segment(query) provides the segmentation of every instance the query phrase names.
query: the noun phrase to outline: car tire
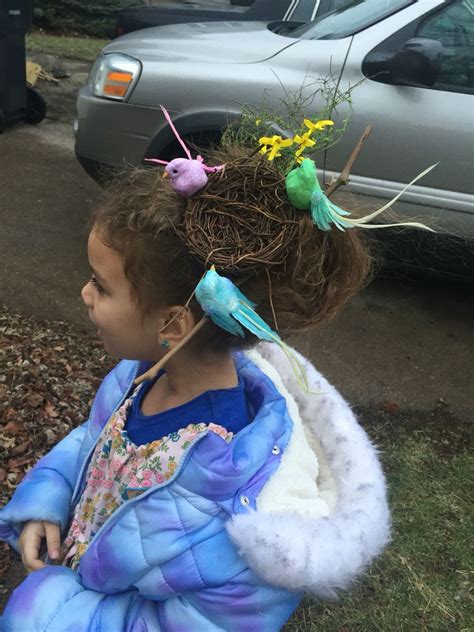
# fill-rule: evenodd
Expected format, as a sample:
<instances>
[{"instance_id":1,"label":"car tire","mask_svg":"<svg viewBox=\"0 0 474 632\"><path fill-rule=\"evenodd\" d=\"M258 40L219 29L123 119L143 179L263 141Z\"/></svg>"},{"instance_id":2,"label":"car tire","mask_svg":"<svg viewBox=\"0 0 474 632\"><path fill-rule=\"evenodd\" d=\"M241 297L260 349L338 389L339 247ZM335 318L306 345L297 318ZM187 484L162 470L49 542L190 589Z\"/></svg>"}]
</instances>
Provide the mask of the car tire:
<instances>
[{"instance_id":1,"label":"car tire","mask_svg":"<svg viewBox=\"0 0 474 632\"><path fill-rule=\"evenodd\" d=\"M221 133L217 131L202 131L200 132L195 132L191 134L183 136L183 140L190 150L193 157L201 154L206 161L206 154L219 146ZM170 161L176 158L180 158L185 157L183 149L179 142L175 140L156 155L147 155L147 158L158 158L163 160Z\"/></svg>"},{"instance_id":2,"label":"car tire","mask_svg":"<svg viewBox=\"0 0 474 632\"><path fill-rule=\"evenodd\" d=\"M34 89L30 87L27 87L27 100L26 113L22 120L26 123L29 124L35 125L39 123L45 118L47 110L46 102L42 95Z\"/></svg>"},{"instance_id":3,"label":"car tire","mask_svg":"<svg viewBox=\"0 0 474 632\"><path fill-rule=\"evenodd\" d=\"M0 133L1 135L4 131L6 126L6 119L4 113L2 109L0 109Z\"/></svg>"}]
</instances>

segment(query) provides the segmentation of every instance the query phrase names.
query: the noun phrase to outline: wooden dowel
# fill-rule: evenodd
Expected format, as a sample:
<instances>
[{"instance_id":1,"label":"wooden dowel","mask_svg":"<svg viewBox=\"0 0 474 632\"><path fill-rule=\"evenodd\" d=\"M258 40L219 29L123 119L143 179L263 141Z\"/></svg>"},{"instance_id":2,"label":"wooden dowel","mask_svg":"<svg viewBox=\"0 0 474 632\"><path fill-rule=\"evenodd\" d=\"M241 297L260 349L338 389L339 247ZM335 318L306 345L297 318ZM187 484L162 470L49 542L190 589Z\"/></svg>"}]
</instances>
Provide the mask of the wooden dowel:
<instances>
[{"instance_id":1,"label":"wooden dowel","mask_svg":"<svg viewBox=\"0 0 474 632\"><path fill-rule=\"evenodd\" d=\"M328 198L342 185L345 185L349 182L351 169L355 161L363 147L372 130L371 125L367 125L362 135L353 150L347 162L337 179L326 189L325 193Z\"/></svg>"},{"instance_id":2,"label":"wooden dowel","mask_svg":"<svg viewBox=\"0 0 474 632\"><path fill-rule=\"evenodd\" d=\"M143 374L135 379L134 385L138 385L147 380L154 379L159 371L192 337L205 325L209 318L205 315L201 319L184 338L153 366Z\"/></svg>"}]
</instances>

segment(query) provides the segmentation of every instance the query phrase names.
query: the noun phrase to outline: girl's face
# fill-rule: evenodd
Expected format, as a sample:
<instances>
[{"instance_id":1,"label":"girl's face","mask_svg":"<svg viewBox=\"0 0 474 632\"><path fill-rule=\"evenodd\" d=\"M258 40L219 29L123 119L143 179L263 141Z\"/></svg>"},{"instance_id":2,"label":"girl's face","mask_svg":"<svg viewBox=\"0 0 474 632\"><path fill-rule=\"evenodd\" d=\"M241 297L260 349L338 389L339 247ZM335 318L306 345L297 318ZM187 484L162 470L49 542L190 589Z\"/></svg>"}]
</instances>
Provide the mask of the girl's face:
<instances>
[{"instance_id":1,"label":"girl's face","mask_svg":"<svg viewBox=\"0 0 474 632\"><path fill-rule=\"evenodd\" d=\"M122 259L118 252L104 244L96 230L92 229L88 242L88 255L92 273L91 278L83 288L81 294L83 300L88 309L90 319L97 328L97 332L109 354L120 359L147 360L153 361L161 357L158 336L160 321L157 313L145 316L133 296L131 285L125 276Z\"/></svg>"}]
</instances>

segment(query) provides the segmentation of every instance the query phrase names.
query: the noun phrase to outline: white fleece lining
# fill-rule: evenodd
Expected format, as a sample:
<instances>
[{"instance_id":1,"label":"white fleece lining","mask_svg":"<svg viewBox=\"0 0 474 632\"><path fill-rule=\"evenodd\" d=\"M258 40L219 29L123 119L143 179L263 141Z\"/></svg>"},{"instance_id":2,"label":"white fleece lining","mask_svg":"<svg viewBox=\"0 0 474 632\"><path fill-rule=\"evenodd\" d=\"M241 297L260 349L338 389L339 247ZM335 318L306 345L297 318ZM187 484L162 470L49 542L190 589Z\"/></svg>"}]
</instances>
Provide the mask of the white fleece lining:
<instances>
[{"instance_id":1,"label":"white fleece lining","mask_svg":"<svg viewBox=\"0 0 474 632\"><path fill-rule=\"evenodd\" d=\"M261 490L256 502L258 511L273 512L293 511L304 516L327 516L329 512L328 503L319 495L317 481L319 468L317 456L309 445L304 432L302 420L295 400L284 385L277 371L253 349L245 354L264 373L269 377L279 392L286 400L289 415L293 423L293 428L288 445L284 448L279 467Z\"/></svg>"},{"instance_id":2,"label":"white fleece lining","mask_svg":"<svg viewBox=\"0 0 474 632\"><path fill-rule=\"evenodd\" d=\"M225 524L229 535L250 568L267 583L297 592L308 592L321 598L335 597L338 589L347 588L382 550L390 539L390 518L386 497L386 487L376 450L339 393L297 351L291 350L306 372L311 390L320 391L319 395L308 395L302 392L284 354L276 344L262 343L249 356L269 377L288 402L288 410L294 422L293 435L283 452L279 467L257 499L257 510L235 515ZM330 499L327 516L318 515L315 509L323 504L324 500ZM319 458L319 473L316 486L313 479L318 472L318 458L306 454L314 445ZM300 488L300 457L304 464L304 479ZM309 443L301 440L301 422ZM303 488L309 496L303 501ZM308 513L305 506L314 503ZM336 484L337 494L332 493Z\"/></svg>"}]
</instances>

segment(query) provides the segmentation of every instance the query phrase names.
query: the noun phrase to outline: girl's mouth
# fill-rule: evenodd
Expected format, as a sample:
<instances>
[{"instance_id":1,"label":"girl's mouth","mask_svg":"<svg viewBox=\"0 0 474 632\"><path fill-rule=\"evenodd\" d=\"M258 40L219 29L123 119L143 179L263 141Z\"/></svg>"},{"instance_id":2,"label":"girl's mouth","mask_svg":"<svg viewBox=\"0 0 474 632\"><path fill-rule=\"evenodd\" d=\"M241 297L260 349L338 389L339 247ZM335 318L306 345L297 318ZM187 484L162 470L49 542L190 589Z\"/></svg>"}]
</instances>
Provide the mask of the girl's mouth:
<instances>
[{"instance_id":1,"label":"girl's mouth","mask_svg":"<svg viewBox=\"0 0 474 632\"><path fill-rule=\"evenodd\" d=\"M97 326L95 322L90 313L89 312L88 316L93 325L96 327L96 334L99 338L101 335L101 331Z\"/></svg>"}]
</instances>

